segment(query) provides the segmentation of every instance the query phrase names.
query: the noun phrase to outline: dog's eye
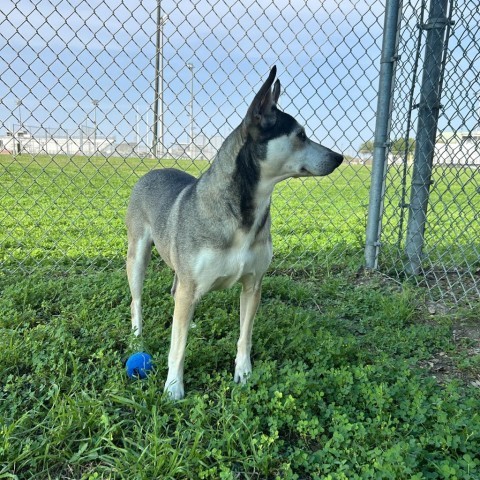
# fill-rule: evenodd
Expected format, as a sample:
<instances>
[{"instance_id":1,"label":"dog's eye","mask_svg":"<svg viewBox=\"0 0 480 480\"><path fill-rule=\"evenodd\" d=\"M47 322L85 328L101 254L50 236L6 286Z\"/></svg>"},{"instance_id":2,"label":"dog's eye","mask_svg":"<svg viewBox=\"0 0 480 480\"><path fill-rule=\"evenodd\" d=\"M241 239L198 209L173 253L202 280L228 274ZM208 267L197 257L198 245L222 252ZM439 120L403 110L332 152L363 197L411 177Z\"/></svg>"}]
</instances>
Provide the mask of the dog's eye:
<instances>
[{"instance_id":1,"label":"dog's eye","mask_svg":"<svg viewBox=\"0 0 480 480\"><path fill-rule=\"evenodd\" d=\"M297 137L299 140L303 141L307 140L305 139L307 138L304 130L302 130L298 132Z\"/></svg>"}]
</instances>

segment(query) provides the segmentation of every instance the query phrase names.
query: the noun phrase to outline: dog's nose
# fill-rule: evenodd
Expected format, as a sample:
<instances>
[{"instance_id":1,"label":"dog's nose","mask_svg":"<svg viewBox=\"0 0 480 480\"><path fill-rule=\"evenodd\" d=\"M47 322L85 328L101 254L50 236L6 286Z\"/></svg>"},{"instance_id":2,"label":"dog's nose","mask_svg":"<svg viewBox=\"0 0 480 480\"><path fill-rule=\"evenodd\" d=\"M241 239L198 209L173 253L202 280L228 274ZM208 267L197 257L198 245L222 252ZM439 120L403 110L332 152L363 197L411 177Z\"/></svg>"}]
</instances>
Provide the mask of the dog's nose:
<instances>
[{"instance_id":1,"label":"dog's nose","mask_svg":"<svg viewBox=\"0 0 480 480\"><path fill-rule=\"evenodd\" d=\"M341 163L342 163L344 159L343 155L337 153L333 153L332 158L333 162L337 164L338 167Z\"/></svg>"}]
</instances>

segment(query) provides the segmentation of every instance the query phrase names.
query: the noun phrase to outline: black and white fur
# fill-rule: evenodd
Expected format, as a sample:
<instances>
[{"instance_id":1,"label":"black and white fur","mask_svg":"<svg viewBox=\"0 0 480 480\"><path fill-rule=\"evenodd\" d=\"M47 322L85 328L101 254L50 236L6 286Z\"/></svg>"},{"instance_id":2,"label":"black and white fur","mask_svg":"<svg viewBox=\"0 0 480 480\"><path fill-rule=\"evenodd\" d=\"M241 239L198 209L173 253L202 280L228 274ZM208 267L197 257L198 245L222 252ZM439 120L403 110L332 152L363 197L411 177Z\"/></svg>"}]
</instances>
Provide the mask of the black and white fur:
<instances>
[{"instance_id":1,"label":"black and white fur","mask_svg":"<svg viewBox=\"0 0 480 480\"><path fill-rule=\"evenodd\" d=\"M280 94L280 81L274 82L277 67L273 67L268 78L256 95L240 125L225 140L210 168L198 180L184 172L173 169L154 170L145 175L134 187L127 212L128 242L127 274L132 297L131 309L133 330L136 335L142 334L141 297L146 268L150 260L152 244L156 247L162 258L176 272L172 289L175 301L167 377L165 389L174 400L184 397L184 358L188 331L196 303L209 291L231 287L237 281L243 286L240 301L240 335L237 346L234 378L236 382L245 382L252 369L250 357L253 321L260 300L262 279L272 259L270 204L273 190L277 183L290 177L323 176L330 174L343 162L343 156L308 139L302 126L291 116L277 109L277 101Z\"/></svg>"}]
</instances>

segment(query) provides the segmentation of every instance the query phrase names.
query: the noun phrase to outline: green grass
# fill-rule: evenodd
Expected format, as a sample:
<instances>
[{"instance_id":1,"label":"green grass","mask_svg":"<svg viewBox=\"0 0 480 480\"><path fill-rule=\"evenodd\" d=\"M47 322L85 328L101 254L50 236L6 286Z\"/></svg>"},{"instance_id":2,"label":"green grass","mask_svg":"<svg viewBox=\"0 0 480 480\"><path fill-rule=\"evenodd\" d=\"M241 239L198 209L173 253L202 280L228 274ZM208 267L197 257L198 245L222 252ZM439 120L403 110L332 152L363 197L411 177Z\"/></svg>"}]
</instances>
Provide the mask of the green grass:
<instances>
[{"instance_id":1,"label":"green grass","mask_svg":"<svg viewBox=\"0 0 480 480\"><path fill-rule=\"evenodd\" d=\"M126 250L126 239L124 217L131 188L141 175L160 164L152 160L141 161L137 159L91 159L83 157L6 157L1 160L3 193L0 221L4 228L0 233L0 259L7 268L22 268L26 271L54 262L79 266L83 269L91 264L95 267L107 264L113 258L123 258ZM310 266L320 254L333 258L348 249L350 255L361 256L363 233L365 229L369 171L356 167L348 167L323 180L292 180L276 190L273 205L275 253L287 265ZM179 166L195 175L207 167L207 163L183 161ZM347 207L344 191L348 184L352 190ZM164 161L162 166L173 166L174 162Z\"/></svg>"},{"instance_id":2,"label":"green grass","mask_svg":"<svg viewBox=\"0 0 480 480\"><path fill-rule=\"evenodd\" d=\"M131 189L138 177L161 164L153 160L106 158L27 156L13 157L3 155L0 159L1 182L0 241L0 259L7 270L31 271L38 266L57 264L82 271L90 267L107 266L111 260L123 258L126 247L124 216ZM311 269L327 267L340 258L358 266L362 265L369 196L370 167L347 165L341 167L328 177L320 179L292 180L283 183L275 189L272 210L276 268ZM425 250L430 264L441 264L451 268L475 268L478 263L480 224L477 219L480 206L480 174L470 169L451 169L436 167L434 171L434 182L431 194ZM401 169L392 166L389 171L382 240L382 266L388 269L392 264L401 260L406 221L399 241L401 190ZM163 166L179 166L196 176L207 167L206 162L182 161L176 164L171 161L162 161Z\"/></svg>"},{"instance_id":3,"label":"green grass","mask_svg":"<svg viewBox=\"0 0 480 480\"><path fill-rule=\"evenodd\" d=\"M188 341L185 378L187 395L184 401L170 402L162 393L167 370L167 358L173 302L169 294L172 275L156 257L147 275L144 298L145 335L143 347L153 356L157 369L145 382L128 380L121 359L133 351L129 315L129 293L124 269L125 239L123 216L129 192L138 175L155 166L153 160L133 165L134 160L43 158L2 159L2 201L0 241L0 376L0 479L265 479L480 479L480 389L451 380L440 386L420 365L441 351L453 356L452 317L428 315L421 290L385 280L382 276L360 277L356 274L361 258L369 173L368 169L346 166L329 179L289 182L275 192L274 235L276 272L265 279L262 303L255 322L253 356L254 372L247 386L237 386L232 380L238 328L239 288L207 295L198 306ZM471 374L479 365L463 355L459 366ZM469 319L479 318L479 308L468 312ZM196 166L186 162L184 166L194 173Z\"/></svg>"},{"instance_id":4,"label":"green grass","mask_svg":"<svg viewBox=\"0 0 480 480\"><path fill-rule=\"evenodd\" d=\"M478 263L478 255L480 232L480 222L478 222L478 212L480 208L480 171L467 168L453 168L436 166L433 169L425 233L425 247L424 252L431 264L443 264L448 268L471 267ZM402 242L398 242L400 223L400 205L410 203L410 192L407 188L405 198L401 194L402 168L397 166L391 166L388 171L386 193L388 200L384 221L385 228L383 234L388 249L399 244L403 249L408 213L408 209L404 209L404 219L402 235ZM412 169L407 170L406 184L410 185L411 181Z\"/></svg>"},{"instance_id":5,"label":"green grass","mask_svg":"<svg viewBox=\"0 0 480 480\"><path fill-rule=\"evenodd\" d=\"M246 387L235 385L232 380L239 302L237 289L211 294L197 308L195 328L190 330L186 361L186 400L171 403L162 393L166 370L172 300L168 294L172 275L155 261L145 287L145 349L153 355L157 369L146 381L134 382L126 378L121 358L130 351L129 296L125 275L119 269L83 275L41 275L3 278L0 306L0 369L2 376L0 407L0 478L105 479L290 478L379 479L446 478L476 479L480 473L480 398L477 390L454 383L441 387L415 364L436 352L453 349L448 320L427 321L418 293L410 289L393 288L375 277L359 283L349 271L296 281L280 276L267 277L254 333L254 374Z\"/></svg>"}]
</instances>

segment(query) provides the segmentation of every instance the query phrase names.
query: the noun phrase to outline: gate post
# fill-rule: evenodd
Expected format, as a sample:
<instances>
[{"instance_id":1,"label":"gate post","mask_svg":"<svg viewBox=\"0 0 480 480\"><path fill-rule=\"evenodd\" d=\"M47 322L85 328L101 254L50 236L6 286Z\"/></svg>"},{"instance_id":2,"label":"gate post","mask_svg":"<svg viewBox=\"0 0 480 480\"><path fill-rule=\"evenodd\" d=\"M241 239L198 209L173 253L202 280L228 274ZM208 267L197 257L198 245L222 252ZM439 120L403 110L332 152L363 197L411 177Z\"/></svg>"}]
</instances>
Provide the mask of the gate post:
<instances>
[{"instance_id":1,"label":"gate post","mask_svg":"<svg viewBox=\"0 0 480 480\"><path fill-rule=\"evenodd\" d=\"M384 28L379 79L379 88L376 115L376 123L374 141L373 164L372 168L368 216L366 234L365 259L365 265L367 269L377 269L378 255L380 245L381 225L381 218L383 206L384 187L387 162L387 152L392 106L392 89L397 57L399 23L402 6L401 0L387 0L385 13Z\"/></svg>"},{"instance_id":2,"label":"gate post","mask_svg":"<svg viewBox=\"0 0 480 480\"><path fill-rule=\"evenodd\" d=\"M410 274L416 275L420 272L430 186L432 182L431 178L435 144L436 142L438 117L440 108L441 88L443 71L442 67L445 44L445 33L449 20L447 16L447 6L448 0L430 0L429 18L426 24L419 26L427 31L424 65L420 95L419 111L411 190L405 251L407 258L406 272Z\"/></svg>"}]
</instances>

